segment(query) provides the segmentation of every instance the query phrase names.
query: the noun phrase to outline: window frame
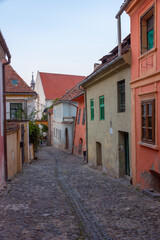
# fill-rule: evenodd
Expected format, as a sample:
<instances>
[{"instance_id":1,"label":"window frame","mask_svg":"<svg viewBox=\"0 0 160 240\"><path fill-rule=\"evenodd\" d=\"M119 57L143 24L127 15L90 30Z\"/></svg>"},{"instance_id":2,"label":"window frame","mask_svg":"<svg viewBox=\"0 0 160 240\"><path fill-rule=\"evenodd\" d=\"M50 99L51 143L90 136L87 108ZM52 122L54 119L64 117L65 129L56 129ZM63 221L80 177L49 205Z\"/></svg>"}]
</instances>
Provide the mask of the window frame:
<instances>
[{"instance_id":1,"label":"window frame","mask_svg":"<svg viewBox=\"0 0 160 240\"><path fill-rule=\"evenodd\" d=\"M85 125L85 117L86 111L85 113L85 108L84 106L83 111L82 124L83 125Z\"/></svg>"},{"instance_id":2,"label":"window frame","mask_svg":"<svg viewBox=\"0 0 160 240\"><path fill-rule=\"evenodd\" d=\"M80 109L79 107L78 114L77 124L80 124L81 111L81 107Z\"/></svg>"},{"instance_id":3,"label":"window frame","mask_svg":"<svg viewBox=\"0 0 160 240\"><path fill-rule=\"evenodd\" d=\"M142 55L149 51L155 47L155 7L153 4L140 18L140 42L141 46L140 47L140 51L141 55ZM149 49L148 44L148 28L147 23L150 18L153 14L153 47ZM147 42L146 43L146 46L142 46L144 45L143 41ZM144 24L143 25L143 20L146 23ZM143 27L145 27L145 30L143 30ZM150 16L147 16L148 15Z\"/></svg>"},{"instance_id":4,"label":"window frame","mask_svg":"<svg viewBox=\"0 0 160 240\"><path fill-rule=\"evenodd\" d=\"M91 121L94 121L94 99L90 99L90 117Z\"/></svg>"},{"instance_id":5,"label":"window frame","mask_svg":"<svg viewBox=\"0 0 160 240\"><path fill-rule=\"evenodd\" d=\"M99 108L100 120L105 120L105 101L104 103L105 99L104 96L105 95L99 97ZM103 100L103 103L101 103L101 100ZM103 108L103 112L102 110Z\"/></svg>"},{"instance_id":6,"label":"window frame","mask_svg":"<svg viewBox=\"0 0 160 240\"><path fill-rule=\"evenodd\" d=\"M153 99L141 100L141 140L142 142L150 144L155 145L155 140L156 142L155 135L155 98L151 98ZM152 115L149 115L148 105L149 105L152 104ZM152 139L150 138L149 137L149 130L152 130ZM152 126L149 126L149 118L152 118ZM146 106L146 112L144 115L143 112L143 106ZM144 129L146 129L146 137L144 137L143 132ZM143 121L145 118L146 124L143 124Z\"/></svg>"},{"instance_id":7,"label":"window frame","mask_svg":"<svg viewBox=\"0 0 160 240\"><path fill-rule=\"evenodd\" d=\"M22 119L22 115L23 105L22 103L10 103L10 114L10 119ZM20 117L17 117L17 111L20 109L21 109ZM12 107L11 106L14 106L12 105L17 105L17 107L14 108ZM14 115L12 112L14 109L16 111ZM22 105L20 106L22 107L17 109L18 105ZM12 115L16 116L13 118Z\"/></svg>"},{"instance_id":8,"label":"window frame","mask_svg":"<svg viewBox=\"0 0 160 240\"><path fill-rule=\"evenodd\" d=\"M122 80L117 82L117 109L118 113L125 112L126 110L126 91L125 86L126 88L125 79ZM121 102L121 96L124 92L124 103ZM124 84L124 91L120 90L122 91L119 90L123 87L119 85L121 85Z\"/></svg>"}]
</instances>

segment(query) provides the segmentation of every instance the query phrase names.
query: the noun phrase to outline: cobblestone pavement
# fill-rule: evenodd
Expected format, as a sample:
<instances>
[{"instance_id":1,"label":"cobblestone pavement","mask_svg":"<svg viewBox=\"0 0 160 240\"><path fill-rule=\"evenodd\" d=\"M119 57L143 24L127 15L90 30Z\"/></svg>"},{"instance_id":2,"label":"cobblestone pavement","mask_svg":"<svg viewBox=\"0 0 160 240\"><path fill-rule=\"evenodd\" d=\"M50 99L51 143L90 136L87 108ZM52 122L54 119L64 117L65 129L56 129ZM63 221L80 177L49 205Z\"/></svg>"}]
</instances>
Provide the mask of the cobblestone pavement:
<instances>
[{"instance_id":1,"label":"cobblestone pavement","mask_svg":"<svg viewBox=\"0 0 160 240\"><path fill-rule=\"evenodd\" d=\"M11 183L8 183L7 188L0 193L0 240L21 240L26 239L49 240L53 239L58 240L89 240L99 240L103 239L122 240L160 240L160 203L143 195L122 181L110 178L98 170L83 164L83 160L51 147L43 147L38 154L38 161L32 162L32 164L24 167L23 171L14 178Z\"/></svg>"}]
</instances>

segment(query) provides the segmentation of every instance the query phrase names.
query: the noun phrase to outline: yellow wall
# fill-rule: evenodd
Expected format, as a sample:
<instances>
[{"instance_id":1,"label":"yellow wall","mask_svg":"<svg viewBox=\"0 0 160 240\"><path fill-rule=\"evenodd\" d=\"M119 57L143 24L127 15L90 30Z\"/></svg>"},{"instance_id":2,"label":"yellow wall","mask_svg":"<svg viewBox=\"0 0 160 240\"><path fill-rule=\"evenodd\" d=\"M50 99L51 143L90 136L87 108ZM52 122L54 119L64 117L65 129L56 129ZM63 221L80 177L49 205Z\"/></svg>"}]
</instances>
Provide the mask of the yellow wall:
<instances>
[{"instance_id":1,"label":"yellow wall","mask_svg":"<svg viewBox=\"0 0 160 240\"><path fill-rule=\"evenodd\" d=\"M131 112L131 104L130 79L130 67L126 66L125 68L120 69L115 73L111 75L105 76L104 72L100 77L99 75L99 80L85 87L87 98L87 110L88 132L88 160L90 164L97 165L97 157L96 142L101 143L102 153L102 169L111 175L119 177L121 170L119 169L121 158L122 153L120 153L120 149L119 132L129 132L129 143L130 141L130 134L131 128L130 124L131 120L130 118ZM126 104L126 108L125 112L118 113L117 108L117 82L125 79ZM100 120L99 107L99 97L104 95L105 109L105 120ZM92 99L94 99L94 120L91 122L90 101ZM124 149L121 150L124 151Z\"/></svg>"}]
</instances>

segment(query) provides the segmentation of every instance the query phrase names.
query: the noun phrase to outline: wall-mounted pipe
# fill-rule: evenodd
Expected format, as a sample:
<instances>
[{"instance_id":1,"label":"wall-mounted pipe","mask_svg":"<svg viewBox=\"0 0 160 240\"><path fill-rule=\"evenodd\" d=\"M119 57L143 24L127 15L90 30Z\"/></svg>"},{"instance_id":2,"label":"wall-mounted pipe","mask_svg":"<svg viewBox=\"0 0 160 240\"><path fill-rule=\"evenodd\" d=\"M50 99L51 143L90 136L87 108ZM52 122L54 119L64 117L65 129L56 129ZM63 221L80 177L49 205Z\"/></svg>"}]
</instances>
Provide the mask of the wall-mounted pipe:
<instances>
[{"instance_id":1,"label":"wall-mounted pipe","mask_svg":"<svg viewBox=\"0 0 160 240\"><path fill-rule=\"evenodd\" d=\"M115 17L116 17L117 21L118 39L118 56L121 56L121 49L122 51L121 42L121 16L124 11L129 4L132 0L125 0L125 1L118 12Z\"/></svg>"}]
</instances>

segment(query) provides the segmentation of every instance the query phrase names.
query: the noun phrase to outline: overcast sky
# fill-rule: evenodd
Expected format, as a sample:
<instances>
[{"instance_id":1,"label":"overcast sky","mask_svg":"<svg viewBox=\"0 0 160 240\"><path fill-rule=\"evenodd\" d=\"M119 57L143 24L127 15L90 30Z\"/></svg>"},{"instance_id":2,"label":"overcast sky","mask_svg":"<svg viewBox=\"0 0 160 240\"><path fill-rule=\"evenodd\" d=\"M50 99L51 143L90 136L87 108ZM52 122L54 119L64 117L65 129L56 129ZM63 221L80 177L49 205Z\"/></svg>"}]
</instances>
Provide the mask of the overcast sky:
<instances>
[{"instance_id":1,"label":"overcast sky","mask_svg":"<svg viewBox=\"0 0 160 240\"><path fill-rule=\"evenodd\" d=\"M30 84L32 72L33 72L36 79L37 71L46 72L71 74L88 76L93 70L93 66L101 57L105 55L117 45L117 23L115 16L124 0L37 0L0 0L0 28L2 32L12 56L11 64L17 72L26 82ZM129 18L124 12L122 19L122 36L123 38L130 33L130 23Z\"/></svg>"}]
</instances>

